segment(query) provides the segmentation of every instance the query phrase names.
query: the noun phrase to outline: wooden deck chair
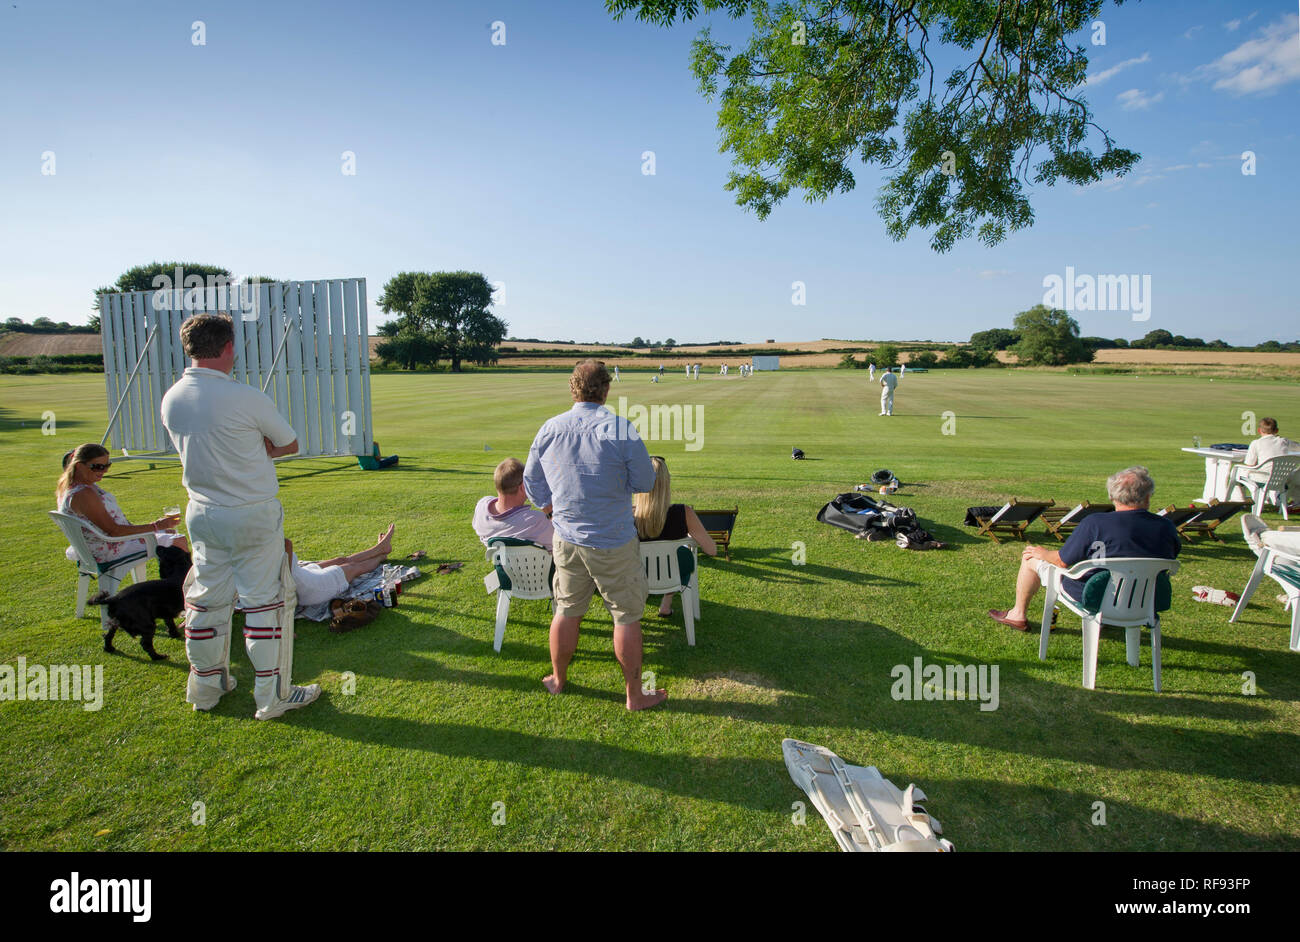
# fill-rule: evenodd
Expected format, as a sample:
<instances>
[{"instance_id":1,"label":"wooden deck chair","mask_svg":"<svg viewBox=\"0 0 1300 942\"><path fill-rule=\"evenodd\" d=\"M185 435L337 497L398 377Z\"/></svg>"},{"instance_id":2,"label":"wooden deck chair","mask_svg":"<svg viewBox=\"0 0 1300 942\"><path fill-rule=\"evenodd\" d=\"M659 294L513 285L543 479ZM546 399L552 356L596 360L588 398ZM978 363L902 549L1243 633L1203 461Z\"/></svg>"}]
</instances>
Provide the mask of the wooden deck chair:
<instances>
[{"instance_id":1,"label":"wooden deck chair","mask_svg":"<svg viewBox=\"0 0 1300 942\"><path fill-rule=\"evenodd\" d=\"M729 562L729 546L738 513L738 506L728 510L698 510L697 515L706 530L719 548L723 549L725 557Z\"/></svg>"},{"instance_id":2,"label":"wooden deck chair","mask_svg":"<svg viewBox=\"0 0 1300 942\"><path fill-rule=\"evenodd\" d=\"M1093 514L1114 511L1114 505L1109 503L1093 504L1085 500L1069 509L1064 505L1047 508L1042 512L1041 517L1049 532L1058 539L1065 540L1082 519Z\"/></svg>"},{"instance_id":3,"label":"wooden deck chair","mask_svg":"<svg viewBox=\"0 0 1300 942\"><path fill-rule=\"evenodd\" d=\"M1201 509L1199 514L1176 527L1180 535L1189 539L1199 536L1207 536L1218 542L1224 542L1214 532L1219 525L1233 517L1239 512L1252 506L1252 501L1247 500L1237 501L1221 501L1212 498L1208 505Z\"/></svg>"},{"instance_id":4,"label":"wooden deck chair","mask_svg":"<svg viewBox=\"0 0 1300 942\"><path fill-rule=\"evenodd\" d=\"M1026 501L1013 498L996 511L991 517L985 517L975 513L974 517L979 529L976 535L988 535L996 543L1001 543L996 534L1000 533L1024 541L1026 528L1048 508L1055 506L1055 501Z\"/></svg>"},{"instance_id":5,"label":"wooden deck chair","mask_svg":"<svg viewBox=\"0 0 1300 942\"><path fill-rule=\"evenodd\" d=\"M1203 506L1178 507L1172 504L1157 513L1158 516L1166 517L1181 533L1183 527L1192 522L1208 509Z\"/></svg>"}]
</instances>

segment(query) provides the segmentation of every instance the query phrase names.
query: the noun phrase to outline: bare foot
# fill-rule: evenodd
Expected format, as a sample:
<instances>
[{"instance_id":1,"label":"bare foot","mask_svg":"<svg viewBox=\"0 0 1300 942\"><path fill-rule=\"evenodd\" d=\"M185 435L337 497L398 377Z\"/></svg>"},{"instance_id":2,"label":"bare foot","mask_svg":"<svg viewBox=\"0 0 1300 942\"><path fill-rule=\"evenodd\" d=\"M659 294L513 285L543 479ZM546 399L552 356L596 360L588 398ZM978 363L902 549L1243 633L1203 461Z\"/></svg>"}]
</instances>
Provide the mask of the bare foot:
<instances>
[{"instance_id":1,"label":"bare foot","mask_svg":"<svg viewBox=\"0 0 1300 942\"><path fill-rule=\"evenodd\" d=\"M395 524L390 524L389 528L385 532L380 534L374 549L386 555L392 554L392 540L395 530Z\"/></svg>"},{"instance_id":2,"label":"bare foot","mask_svg":"<svg viewBox=\"0 0 1300 942\"><path fill-rule=\"evenodd\" d=\"M543 678L542 682L548 692L554 695L561 693L563 689L564 684L556 680L555 676L552 674Z\"/></svg>"},{"instance_id":3,"label":"bare foot","mask_svg":"<svg viewBox=\"0 0 1300 942\"><path fill-rule=\"evenodd\" d=\"M629 711L636 711L655 707L666 701L667 697L666 689L661 688L650 694L643 693L639 691L628 695L626 706Z\"/></svg>"}]
</instances>

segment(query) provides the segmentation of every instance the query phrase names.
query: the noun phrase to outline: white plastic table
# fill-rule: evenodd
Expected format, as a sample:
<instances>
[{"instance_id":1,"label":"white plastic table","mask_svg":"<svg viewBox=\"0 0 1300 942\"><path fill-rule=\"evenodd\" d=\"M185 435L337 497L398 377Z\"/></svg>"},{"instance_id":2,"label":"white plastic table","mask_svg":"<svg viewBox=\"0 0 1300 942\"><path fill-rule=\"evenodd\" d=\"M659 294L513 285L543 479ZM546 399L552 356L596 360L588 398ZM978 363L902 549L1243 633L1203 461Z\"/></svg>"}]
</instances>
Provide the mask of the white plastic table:
<instances>
[{"instance_id":1,"label":"white plastic table","mask_svg":"<svg viewBox=\"0 0 1300 942\"><path fill-rule=\"evenodd\" d=\"M1231 487L1231 475L1233 466L1245 461L1247 450L1223 450L1203 447L1199 448L1185 447L1181 451L1205 457L1206 475L1201 502L1208 503L1211 499L1228 500Z\"/></svg>"}]
</instances>

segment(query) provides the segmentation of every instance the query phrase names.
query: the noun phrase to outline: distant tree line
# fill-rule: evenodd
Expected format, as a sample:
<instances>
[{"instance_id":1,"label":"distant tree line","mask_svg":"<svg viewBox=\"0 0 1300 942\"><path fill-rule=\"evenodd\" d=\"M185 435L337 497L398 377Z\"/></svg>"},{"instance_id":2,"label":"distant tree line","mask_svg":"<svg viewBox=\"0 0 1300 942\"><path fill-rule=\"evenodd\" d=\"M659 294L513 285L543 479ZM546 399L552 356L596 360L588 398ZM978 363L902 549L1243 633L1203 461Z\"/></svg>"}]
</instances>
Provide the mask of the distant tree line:
<instances>
[{"instance_id":1,"label":"distant tree line","mask_svg":"<svg viewBox=\"0 0 1300 942\"><path fill-rule=\"evenodd\" d=\"M65 321L53 322L49 317L37 317L29 324L18 317L8 317L0 326L0 331L9 331L23 333L98 333L98 325L72 325Z\"/></svg>"},{"instance_id":2,"label":"distant tree line","mask_svg":"<svg viewBox=\"0 0 1300 942\"><path fill-rule=\"evenodd\" d=\"M1050 312L1041 305L1017 316L1015 328L995 328L974 333L969 342L971 346L995 351L1010 350L1022 362L1059 364L1092 361L1084 352L1111 349L1235 350L1249 352L1300 352L1300 340L1288 342L1270 340L1251 346L1234 346L1221 339L1206 342L1203 338L1178 335L1164 329L1154 329L1139 339L1130 341L1124 338L1078 337L1078 325L1062 311ZM1034 328L1028 345L1024 344L1025 337L1022 318Z\"/></svg>"}]
</instances>

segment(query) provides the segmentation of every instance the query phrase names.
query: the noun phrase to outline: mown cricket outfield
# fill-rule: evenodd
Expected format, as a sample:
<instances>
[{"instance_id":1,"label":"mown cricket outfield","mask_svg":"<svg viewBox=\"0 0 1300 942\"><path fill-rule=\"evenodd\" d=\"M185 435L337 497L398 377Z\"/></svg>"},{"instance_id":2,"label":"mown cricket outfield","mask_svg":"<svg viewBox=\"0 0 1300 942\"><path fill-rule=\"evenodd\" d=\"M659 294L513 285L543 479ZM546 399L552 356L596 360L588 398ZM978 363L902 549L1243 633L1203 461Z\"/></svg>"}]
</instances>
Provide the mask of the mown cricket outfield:
<instances>
[{"instance_id":1,"label":"mown cricket outfield","mask_svg":"<svg viewBox=\"0 0 1300 942\"><path fill-rule=\"evenodd\" d=\"M565 373L376 374L372 381L375 435L400 467L370 474L339 458L279 464L287 534L304 560L356 551L394 520L399 554L426 549L425 575L373 624L347 635L299 620L293 680L323 685L321 701L269 724L252 720L251 672L237 640L232 651L239 687L207 715L184 704L184 644L158 634L165 661L150 663L133 640L119 635L117 656L102 652L97 617L73 618L76 576L49 511L62 453L102 435L107 416L102 376L0 377L0 456L4 485L0 665L102 666L101 709L70 701L0 699L0 846L7 850L836 849L827 828L786 773L780 747L785 736L823 744L854 764L873 765L897 784L918 783L957 850L1300 850L1300 655L1286 650L1290 619L1267 579L1239 624L1228 624L1230 609L1191 600L1193 584L1240 591L1255 561L1232 520L1224 544L1187 544L1163 626L1163 692L1153 693L1147 637L1140 667L1127 666L1122 633L1104 630L1096 691L1082 689L1080 620L1063 612L1045 663L1038 660L1038 637L992 623L985 610L1007 607L1022 544L979 541L961 524L965 508L1017 498L1104 501L1106 475L1126 465L1147 464L1158 485L1153 506L1188 503L1201 494L1204 465L1179 447L1244 440L1243 412L1277 416L1285 436L1300 432L1300 390L1295 383L1217 376L1078 375L1040 370L935 371L902 379L892 418L877 417L879 392L861 371L816 370L688 379L624 370L609 404L684 406L692 437L648 442L672 469L674 498L701 508L740 507L730 558L704 561L697 647L687 647L680 610L663 620L647 605L645 666L670 693L666 709L627 713L607 613L593 605L562 697L549 697L540 680L549 671L546 602L514 602L502 652L491 650L495 604L483 587L488 566L468 520L501 458L525 455L539 424L569 406ZM884 467L905 483L893 500L913 508L947 550L910 552L816 523L818 508ZM184 498L178 465L117 462L104 482L132 520L148 521ZM918 657L924 665L975 667L998 682L996 710L972 699L894 699L896 666L911 671ZM433 573L446 560L464 561L459 573ZM1057 546L1036 523L1030 540Z\"/></svg>"}]
</instances>

